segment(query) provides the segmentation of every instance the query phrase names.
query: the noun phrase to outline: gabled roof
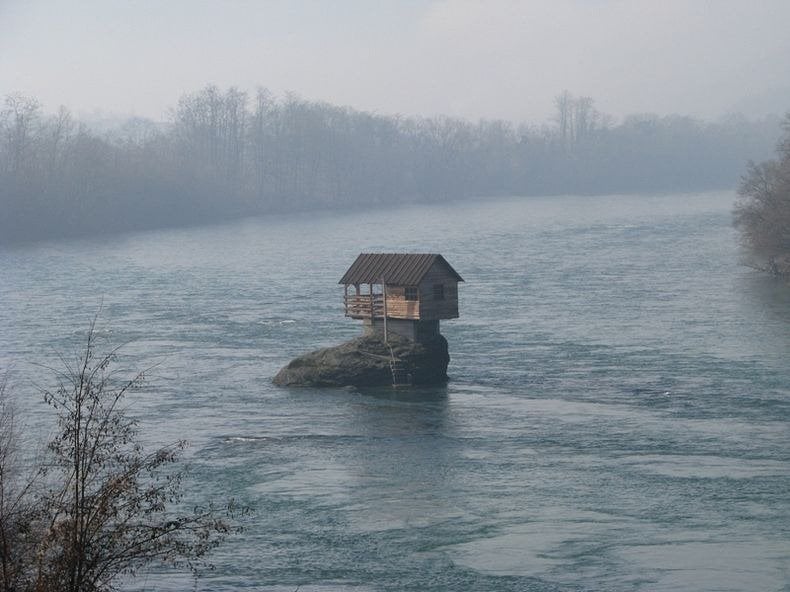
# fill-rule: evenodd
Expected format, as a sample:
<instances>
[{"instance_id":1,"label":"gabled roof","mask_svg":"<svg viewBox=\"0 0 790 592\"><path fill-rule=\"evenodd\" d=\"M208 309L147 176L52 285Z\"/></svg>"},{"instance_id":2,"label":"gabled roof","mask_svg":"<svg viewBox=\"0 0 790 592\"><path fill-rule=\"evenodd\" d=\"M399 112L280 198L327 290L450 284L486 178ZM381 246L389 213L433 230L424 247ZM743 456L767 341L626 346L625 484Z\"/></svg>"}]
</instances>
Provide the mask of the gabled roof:
<instances>
[{"instance_id":1,"label":"gabled roof","mask_svg":"<svg viewBox=\"0 0 790 592\"><path fill-rule=\"evenodd\" d=\"M338 283L343 284L357 284L372 283L377 284L383 281L388 284L407 285L417 285L432 266L436 263L443 265L460 283L463 279L440 254L397 254L375 253L361 253Z\"/></svg>"}]
</instances>

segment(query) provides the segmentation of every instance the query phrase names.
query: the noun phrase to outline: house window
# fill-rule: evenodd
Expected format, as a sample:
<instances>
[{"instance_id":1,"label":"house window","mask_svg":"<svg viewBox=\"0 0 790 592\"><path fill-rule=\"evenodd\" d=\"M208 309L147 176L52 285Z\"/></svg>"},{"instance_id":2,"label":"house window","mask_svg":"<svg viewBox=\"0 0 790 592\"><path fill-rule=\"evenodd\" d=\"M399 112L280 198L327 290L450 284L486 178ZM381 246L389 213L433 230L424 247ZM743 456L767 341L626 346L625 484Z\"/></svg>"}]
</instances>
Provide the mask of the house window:
<instances>
[{"instance_id":1,"label":"house window","mask_svg":"<svg viewBox=\"0 0 790 592\"><path fill-rule=\"evenodd\" d=\"M434 300L444 300L445 297L444 292L444 284L434 284L433 289L433 294Z\"/></svg>"},{"instance_id":2,"label":"house window","mask_svg":"<svg viewBox=\"0 0 790 592\"><path fill-rule=\"evenodd\" d=\"M405 289L405 300L410 301L418 301L418 288L415 286L406 286Z\"/></svg>"}]
</instances>

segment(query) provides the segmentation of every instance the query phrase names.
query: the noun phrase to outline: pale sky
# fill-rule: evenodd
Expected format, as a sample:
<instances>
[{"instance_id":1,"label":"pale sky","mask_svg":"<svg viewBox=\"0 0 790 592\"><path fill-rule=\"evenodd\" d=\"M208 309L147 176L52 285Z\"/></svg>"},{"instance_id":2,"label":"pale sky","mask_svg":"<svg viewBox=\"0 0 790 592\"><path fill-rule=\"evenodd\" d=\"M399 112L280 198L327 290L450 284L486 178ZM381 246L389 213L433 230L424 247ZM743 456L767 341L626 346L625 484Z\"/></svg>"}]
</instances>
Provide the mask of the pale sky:
<instances>
[{"instance_id":1,"label":"pale sky","mask_svg":"<svg viewBox=\"0 0 790 592\"><path fill-rule=\"evenodd\" d=\"M563 90L594 97L598 108L617 117L636 112L679 113L713 119L738 107L755 116L766 110L790 111L790 0L482 0L325 0L241 1L195 0L0 0L0 96L16 91L36 96L50 112L62 103L76 112L105 111L163 119L182 93L196 90L209 83L251 90L263 85L278 95L291 90L304 97L386 114L427 115L443 114L468 118L498 118L539 123L551 117L553 98Z\"/></svg>"}]
</instances>

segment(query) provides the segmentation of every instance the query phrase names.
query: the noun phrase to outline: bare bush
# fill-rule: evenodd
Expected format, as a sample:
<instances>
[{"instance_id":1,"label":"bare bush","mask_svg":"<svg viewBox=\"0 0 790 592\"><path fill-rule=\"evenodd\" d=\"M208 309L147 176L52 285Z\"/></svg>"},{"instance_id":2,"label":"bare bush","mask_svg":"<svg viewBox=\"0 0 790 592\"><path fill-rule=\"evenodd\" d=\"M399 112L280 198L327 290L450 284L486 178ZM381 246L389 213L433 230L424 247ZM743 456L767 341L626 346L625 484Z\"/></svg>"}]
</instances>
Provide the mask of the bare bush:
<instances>
[{"instance_id":1,"label":"bare bush","mask_svg":"<svg viewBox=\"0 0 790 592\"><path fill-rule=\"evenodd\" d=\"M18 456L19 433L15 413L7 391L7 374L0 381L0 588L3 592L23 589L18 585L25 577L34 549L32 531L32 525L35 521L35 511L31 501L31 491L35 478L25 478Z\"/></svg>"},{"instance_id":2,"label":"bare bush","mask_svg":"<svg viewBox=\"0 0 790 592\"><path fill-rule=\"evenodd\" d=\"M13 472L16 437L13 413L4 398L0 398L0 583L0 592L49 591L90 592L116 589L122 576L128 576L153 563L168 563L196 569L209 551L221 543L237 526L235 509L231 503L219 510L211 506L185 511L180 507L184 468L177 463L187 443L181 441L147 452L139 442L136 422L127 415L122 403L128 393L142 386L143 373L122 380L113 370L116 351L98 355L96 348L96 334L92 323L84 349L75 364L64 363L65 369L57 371L57 388L44 392L44 399L57 413L57 427L42 457L26 480Z\"/></svg>"}]
</instances>

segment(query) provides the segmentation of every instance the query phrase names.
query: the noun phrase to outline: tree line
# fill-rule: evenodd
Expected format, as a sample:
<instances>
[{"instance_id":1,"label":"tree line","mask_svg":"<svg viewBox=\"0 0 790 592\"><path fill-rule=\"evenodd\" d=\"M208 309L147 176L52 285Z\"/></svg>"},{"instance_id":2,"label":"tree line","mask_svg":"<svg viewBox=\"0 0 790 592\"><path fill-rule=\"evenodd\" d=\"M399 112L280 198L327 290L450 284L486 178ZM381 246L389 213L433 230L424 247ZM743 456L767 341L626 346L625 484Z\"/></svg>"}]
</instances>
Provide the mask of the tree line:
<instances>
[{"instance_id":1,"label":"tree line","mask_svg":"<svg viewBox=\"0 0 790 592\"><path fill-rule=\"evenodd\" d=\"M109 132L96 131L63 108L48 115L36 99L16 94L6 97L0 120L0 242L188 224L247 215L320 208L335 208L506 195L591 194L626 192L673 192L733 187L747 158L767 156L775 139L777 123L773 120L751 121L737 115L714 123L680 116L632 115L618 123L596 109L593 99L564 92L556 98L554 120L540 126L493 120L470 121L447 117L425 118L381 115L299 98L291 93L279 99L263 88L254 93L211 86L182 96L163 124L135 117Z\"/></svg>"}]
</instances>

